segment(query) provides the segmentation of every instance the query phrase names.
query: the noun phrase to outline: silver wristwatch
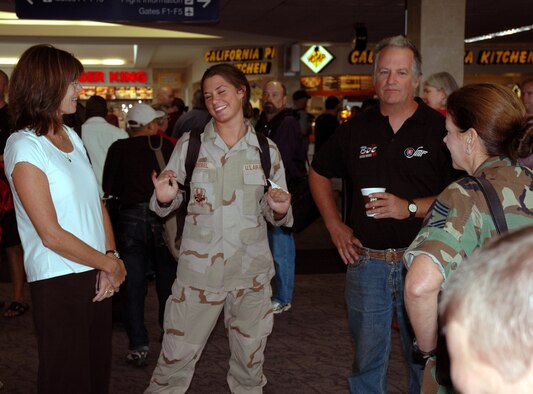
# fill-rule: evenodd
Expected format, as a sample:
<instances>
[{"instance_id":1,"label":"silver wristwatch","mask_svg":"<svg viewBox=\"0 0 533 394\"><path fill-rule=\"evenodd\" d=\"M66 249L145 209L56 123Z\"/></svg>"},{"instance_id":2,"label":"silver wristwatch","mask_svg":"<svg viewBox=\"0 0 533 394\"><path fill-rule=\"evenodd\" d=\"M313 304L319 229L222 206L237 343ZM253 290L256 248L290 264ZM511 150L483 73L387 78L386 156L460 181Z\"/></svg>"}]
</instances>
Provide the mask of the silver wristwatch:
<instances>
[{"instance_id":1,"label":"silver wristwatch","mask_svg":"<svg viewBox=\"0 0 533 394\"><path fill-rule=\"evenodd\" d=\"M408 205L409 219L414 218L418 209L417 205L416 204L413 200L409 199L408 201Z\"/></svg>"}]
</instances>

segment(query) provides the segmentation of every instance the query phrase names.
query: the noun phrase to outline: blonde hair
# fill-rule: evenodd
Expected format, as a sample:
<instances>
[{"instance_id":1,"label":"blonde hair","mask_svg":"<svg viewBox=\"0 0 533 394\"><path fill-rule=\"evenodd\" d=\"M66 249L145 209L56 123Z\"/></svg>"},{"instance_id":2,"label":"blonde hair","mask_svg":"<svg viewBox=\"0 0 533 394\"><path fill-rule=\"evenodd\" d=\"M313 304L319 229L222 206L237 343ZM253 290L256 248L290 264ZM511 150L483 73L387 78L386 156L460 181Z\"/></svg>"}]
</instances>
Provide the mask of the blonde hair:
<instances>
[{"instance_id":1,"label":"blonde hair","mask_svg":"<svg viewBox=\"0 0 533 394\"><path fill-rule=\"evenodd\" d=\"M432 74L426 79L424 83L424 87L428 86L444 92L445 96L444 100L440 103L442 107L445 107L448 96L453 92L459 88L458 84L452 75L447 72L440 72Z\"/></svg>"},{"instance_id":2,"label":"blonde hair","mask_svg":"<svg viewBox=\"0 0 533 394\"><path fill-rule=\"evenodd\" d=\"M523 377L531 367L533 348L533 225L508 233L487 243L483 247L462 263L450 277L442 294L439 306L440 314L445 326L453 321L459 322L467 331L468 345L479 359L495 368L507 382L514 382Z\"/></svg>"}]
</instances>

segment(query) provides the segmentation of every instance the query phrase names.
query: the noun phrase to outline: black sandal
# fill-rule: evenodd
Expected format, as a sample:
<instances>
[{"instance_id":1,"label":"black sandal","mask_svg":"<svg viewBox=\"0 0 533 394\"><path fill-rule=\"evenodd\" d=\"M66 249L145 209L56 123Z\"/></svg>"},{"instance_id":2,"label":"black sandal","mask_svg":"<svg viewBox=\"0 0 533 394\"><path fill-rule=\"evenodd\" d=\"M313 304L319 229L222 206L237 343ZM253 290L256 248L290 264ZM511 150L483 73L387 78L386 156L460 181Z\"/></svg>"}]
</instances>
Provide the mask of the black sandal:
<instances>
[{"instance_id":1,"label":"black sandal","mask_svg":"<svg viewBox=\"0 0 533 394\"><path fill-rule=\"evenodd\" d=\"M14 300L4 312L3 317L6 318L11 318L18 317L26 313L29 309L29 305L26 303L15 302Z\"/></svg>"}]
</instances>

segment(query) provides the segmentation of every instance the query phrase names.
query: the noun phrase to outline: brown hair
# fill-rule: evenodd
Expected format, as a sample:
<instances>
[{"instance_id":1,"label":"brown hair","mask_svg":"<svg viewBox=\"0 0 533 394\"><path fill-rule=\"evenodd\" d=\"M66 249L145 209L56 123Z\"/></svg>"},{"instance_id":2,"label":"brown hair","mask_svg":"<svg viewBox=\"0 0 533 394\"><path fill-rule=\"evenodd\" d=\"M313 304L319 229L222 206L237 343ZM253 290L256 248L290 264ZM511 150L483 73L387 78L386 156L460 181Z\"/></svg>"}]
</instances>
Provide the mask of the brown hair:
<instances>
[{"instance_id":1,"label":"brown hair","mask_svg":"<svg viewBox=\"0 0 533 394\"><path fill-rule=\"evenodd\" d=\"M59 110L62 101L66 94L69 84L78 80L83 68L82 64L72 54L49 45L37 45L31 47L24 52L18 62L12 74L9 88L10 110L15 130L30 128L34 130L37 135L46 135L50 130L59 131L64 123Z\"/></svg>"},{"instance_id":2,"label":"brown hair","mask_svg":"<svg viewBox=\"0 0 533 394\"><path fill-rule=\"evenodd\" d=\"M228 63L222 63L213 66L207 69L204 74L201 81L202 91L205 80L218 74L237 89L245 89L245 95L243 99L243 114L245 118L251 118L253 114L252 107L250 103L250 98L251 92L250 85L245 75L242 71Z\"/></svg>"},{"instance_id":3,"label":"brown hair","mask_svg":"<svg viewBox=\"0 0 533 394\"><path fill-rule=\"evenodd\" d=\"M507 87L491 83L479 83L465 86L452 93L448 98L447 107L447 113L451 118L454 124L463 132L471 128L475 129L483 142L487 153L491 156L507 156L514 160L528 156L531 152L531 139L533 132L533 124L528 124L528 118L524 107L517 96Z\"/></svg>"}]
</instances>

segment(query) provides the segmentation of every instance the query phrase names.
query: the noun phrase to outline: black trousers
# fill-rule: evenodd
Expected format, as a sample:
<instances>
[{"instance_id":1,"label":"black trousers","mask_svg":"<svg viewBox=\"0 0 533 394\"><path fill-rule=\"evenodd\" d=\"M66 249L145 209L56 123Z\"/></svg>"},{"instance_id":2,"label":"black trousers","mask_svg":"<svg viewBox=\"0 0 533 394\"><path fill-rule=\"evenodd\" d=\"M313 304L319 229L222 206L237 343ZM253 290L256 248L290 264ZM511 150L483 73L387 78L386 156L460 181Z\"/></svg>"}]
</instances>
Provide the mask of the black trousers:
<instances>
[{"instance_id":1,"label":"black trousers","mask_svg":"<svg viewBox=\"0 0 533 394\"><path fill-rule=\"evenodd\" d=\"M112 332L111 299L98 302L92 302L95 292L97 270L92 270L84 273L67 275L30 283L33 314L38 344L39 361L38 376L38 394L50 393L105 394L109 392L111 361L111 338Z\"/></svg>"}]
</instances>

